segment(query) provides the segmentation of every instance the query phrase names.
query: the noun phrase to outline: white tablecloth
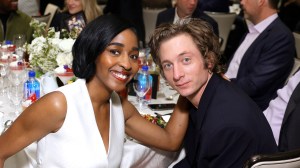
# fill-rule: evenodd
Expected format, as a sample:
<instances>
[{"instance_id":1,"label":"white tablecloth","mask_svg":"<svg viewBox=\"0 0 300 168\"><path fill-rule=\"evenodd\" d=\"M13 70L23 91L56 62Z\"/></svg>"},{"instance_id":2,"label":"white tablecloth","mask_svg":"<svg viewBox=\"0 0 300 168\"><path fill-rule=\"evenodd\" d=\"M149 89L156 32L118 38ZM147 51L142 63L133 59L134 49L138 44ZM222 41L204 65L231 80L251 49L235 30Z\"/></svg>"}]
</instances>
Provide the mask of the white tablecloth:
<instances>
[{"instance_id":1,"label":"white tablecloth","mask_svg":"<svg viewBox=\"0 0 300 168\"><path fill-rule=\"evenodd\" d=\"M140 144L134 140L129 140L127 139L124 145L124 150L123 157L121 165L121 168L127 168L131 167L132 168L137 167L150 168L167 167L176 159L177 155L175 152L169 152L150 148ZM24 149L8 159L5 163L4 168L34 168L37 163L30 163L28 157L36 158L35 150L36 148L36 143L33 143ZM169 103L176 102L178 96L173 100L165 100L163 93L158 93L158 99L151 99L151 103L155 104L160 103L164 103L168 102ZM150 110L148 107L139 111L143 114L149 114L154 115L154 111ZM130 96L129 95L128 100L131 101L135 105L137 105L136 101L136 97ZM10 107L5 107L0 107L0 111L11 109ZM167 110L165 111L158 111L161 113L168 113L172 110ZM165 118L167 121L169 116L165 116Z\"/></svg>"}]
</instances>

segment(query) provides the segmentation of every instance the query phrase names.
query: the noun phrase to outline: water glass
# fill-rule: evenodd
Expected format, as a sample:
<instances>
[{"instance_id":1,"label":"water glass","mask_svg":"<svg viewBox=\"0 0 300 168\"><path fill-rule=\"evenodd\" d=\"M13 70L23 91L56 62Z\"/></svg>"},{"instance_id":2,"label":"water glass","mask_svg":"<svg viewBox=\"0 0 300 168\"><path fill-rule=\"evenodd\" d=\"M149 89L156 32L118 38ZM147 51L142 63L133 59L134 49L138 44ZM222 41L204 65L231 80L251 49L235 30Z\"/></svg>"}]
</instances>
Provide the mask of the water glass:
<instances>
[{"instance_id":1,"label":"water glass","mask_svg":"<svg viewBox=\"0 0 300 168\"><path fill-rule=\"evenodd\" d=\"M138 98L139 108L139 110L142 110L144 108L143 101L144 103L143 98L146 94L150 88L151 87L150 78L149 80L149 75L145 75L141 73L137 73L134 78L133 88Z\"/></svg>"},{"instance_id":2,"label":"water glass","mask_svg":"<svg viewBox=\"0 0 300 168\"><path fill-rule=\"evenodd\" d=\"M19 56L21 58L25 57L24 56L25 50L24 44L25 46L26 40L26 36L23 34L15 34L13 37L13 44L14 44L16 48L15 50L15 54Z\"/></svg>"},{"instance_id":3,"label":"water glass","mask_svg":"<svg viewBox=\"0 0 300 168\"><path fill-rule=\"evenodd\" d=\"M19 115L21 111L20 109L21 103L23 99L23 85L13 85L8 88L8 97L11 102L14 106L15 114L18 116Z\"/></svg>"},{"instance_id":4,"label":"water glass","mask_svg":"<svg viewBox=\"0 0 300 168\"><path fill-rule=\"evenodd\" d=\"M17 60L14 58L10 58L9 61L9 71L8 78L11 83L11 84L15 85L19 85L24 83L26 78L26 73L25 68L26 70L26 64L24 60Z\"/></svg>"}]
</instances>

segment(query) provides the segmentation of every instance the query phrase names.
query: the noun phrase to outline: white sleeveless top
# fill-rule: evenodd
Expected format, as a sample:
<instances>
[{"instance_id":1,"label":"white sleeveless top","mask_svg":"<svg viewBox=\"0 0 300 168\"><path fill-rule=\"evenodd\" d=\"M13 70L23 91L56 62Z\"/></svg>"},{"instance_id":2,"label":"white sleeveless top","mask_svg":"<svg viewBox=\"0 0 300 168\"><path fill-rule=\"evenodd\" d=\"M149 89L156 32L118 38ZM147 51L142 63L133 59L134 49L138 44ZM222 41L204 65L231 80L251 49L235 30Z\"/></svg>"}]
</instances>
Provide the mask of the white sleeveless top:
<instances>
[{"instance_id":1,"label":"white sleeveless top","mask_svg":"<svg viewBox=\"0 0 300 168\"><path fill-rule=\"evenodd\" d=\"M113 92L110 100L110 117L109 140L109 146L108 153L106 153L102 138L98 129L93 109L86 85L85 79L78 79L77 81L57 89L65 95L67 102L67 111L64 123L60 129L55 133L50 133L39 141L38 140L37 153L37 159L38 167L43 168L116 168L120 167L124 142L124 116L119 97L115 92Z\"/></svg>"}]
</instances>

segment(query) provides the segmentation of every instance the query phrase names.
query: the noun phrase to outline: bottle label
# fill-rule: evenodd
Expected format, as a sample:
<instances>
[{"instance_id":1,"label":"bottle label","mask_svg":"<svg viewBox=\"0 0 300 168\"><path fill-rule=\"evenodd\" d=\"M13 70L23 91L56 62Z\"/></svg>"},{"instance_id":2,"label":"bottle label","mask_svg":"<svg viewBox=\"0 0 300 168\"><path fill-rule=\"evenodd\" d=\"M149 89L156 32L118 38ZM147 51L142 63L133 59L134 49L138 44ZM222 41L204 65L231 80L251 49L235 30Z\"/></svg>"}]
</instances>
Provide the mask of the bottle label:
<instances>
[{"instance_id":1,"label":"bottle label","mask_svg":"<svg viewBox=\"0 0 300 168\"><path fill-rule=\"evenodd\" d=\"M33 102L40 98L40 83L39 85L38 81L30 82L32 81L27 81L26 83L25 81L24 88L24 99L27 100L31 100Z\"/></svg>"},{"instance_id":2,"label":"bottle label","mask_svg":"<svg viewBox=\"0 0 300 168\"><path fill-rule=\"evenodd\" d=\"M149 101L151 100L152 96L152 91L153 79L151 75L149 75L150 85L150 89L149 89L144 97L144 100Z\"/></svg>"}]
</instances>

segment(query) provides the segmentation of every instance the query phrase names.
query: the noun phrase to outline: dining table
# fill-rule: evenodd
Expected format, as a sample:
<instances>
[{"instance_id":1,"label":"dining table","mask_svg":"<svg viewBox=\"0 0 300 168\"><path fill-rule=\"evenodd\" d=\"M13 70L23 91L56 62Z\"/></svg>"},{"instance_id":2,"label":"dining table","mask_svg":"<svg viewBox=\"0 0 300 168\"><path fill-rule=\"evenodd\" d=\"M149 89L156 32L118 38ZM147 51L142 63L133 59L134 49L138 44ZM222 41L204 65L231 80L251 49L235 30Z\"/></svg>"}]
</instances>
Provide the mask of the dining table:
<instances>
[{"instance_id":1,"label":"dining table","mask_svg":"<svg viewBox=\"0 0 300 168\"><path fill-rule=\"evenodd\" d=\"M131 138L127 136L124 140L124 146L122 160L121 164L121 168L132 168L136 167L151 168L164 168L170 166L170 167L184 157L185 153L184 148L179 152L173 152L165 151L150 147L146 146ZM4 168L37 168L36 158L36 154L37 144L38 143L34 142L16 154L10 157L6 160L4 164ZM167 86L163 88L158 91L156 99L152 99L147 103L155 104L176 103L178 98L176 91ZM133 105L137 107L141 115L148 114L154 116L158 113L162 116L165 121L168 121L173 110L166 110L152 111L146 104L141 110L138 105L136 96L130 96L129 94L128 99ZM6 105L0 105L0 112L8 112L13 110L12 106ZM4 122L8 119L3 119L2 123L0 127L0 133L4 128ZM2 114L0 113L0 118Z\"/></svg>"}]
</instances>

